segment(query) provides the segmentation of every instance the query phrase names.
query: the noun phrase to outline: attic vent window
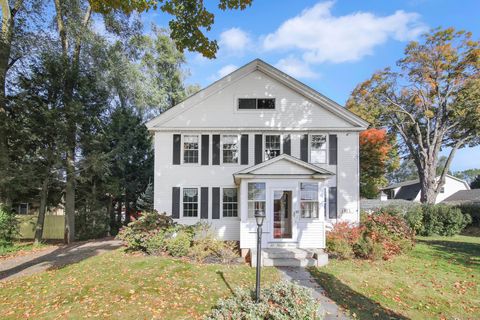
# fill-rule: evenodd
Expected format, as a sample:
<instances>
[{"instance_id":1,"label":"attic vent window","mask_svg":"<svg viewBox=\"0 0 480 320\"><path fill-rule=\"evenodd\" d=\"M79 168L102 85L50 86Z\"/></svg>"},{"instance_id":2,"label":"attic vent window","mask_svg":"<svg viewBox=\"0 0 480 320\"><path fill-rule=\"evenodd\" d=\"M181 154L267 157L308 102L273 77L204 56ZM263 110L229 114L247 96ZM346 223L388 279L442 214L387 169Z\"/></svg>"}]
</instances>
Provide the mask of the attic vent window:
<instances>
[{"instance_id":1,"label":"attic vent window","mask_svg":"<svg viewBox=\"0 0 480 320\"><path fill-rule=\"evenodd\" d=\"M275 99L273 98L266 98L262 99L252 98L242 98L238 99L239 103L238 104L238 109L241 110L253 110L257 109L266 110L274 110L275 108Z\"/></svg>"}]
</instances>

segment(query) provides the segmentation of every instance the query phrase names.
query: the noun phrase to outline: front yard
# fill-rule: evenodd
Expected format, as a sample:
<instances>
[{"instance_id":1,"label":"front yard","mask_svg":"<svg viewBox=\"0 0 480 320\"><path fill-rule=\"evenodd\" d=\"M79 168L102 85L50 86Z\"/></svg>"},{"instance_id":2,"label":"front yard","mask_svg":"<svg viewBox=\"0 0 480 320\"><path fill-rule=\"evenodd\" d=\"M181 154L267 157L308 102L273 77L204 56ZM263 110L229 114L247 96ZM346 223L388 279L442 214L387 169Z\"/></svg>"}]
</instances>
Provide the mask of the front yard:
<instances>
[{"instance_id":1,"label":"front yard","mask_svg":"<svg viewBox=\"0 0 480 320\"><path fill-rule=\"evenodd\" d=\"M359 260L347 260L341 261L332 259L327 267L315 269L311 269L312 274L325 289L330 297L340 305L349 310L351 314L360 319L388 319L392 317L398 319L480 319L480 237L456 236L451 238L438 237L418 238L416 248L408 254L395 258L391 261L370 262Z\"/></svg>"},{"instance_id":2,"label":"front yard","mask_svg":"<svg viewBox=\"0 0 480 320\"><path fill-rule=\"evenodd\" d=\"M82 318L90 317L104 319L184 319L199 318L216 304L218 298L231 295L233 290L240 286L253 288L255 281L255 269L244 265L239 266L217 265L199 265L168 258L138 255L125 255L120 249L103 255L91 258L64 268L7 282L0 282L0 319L9 319L30 318L35 319ZM273 283L280 278L277 272L269 267L263 270L263 282Z\"/></svg>"}]
</instances>

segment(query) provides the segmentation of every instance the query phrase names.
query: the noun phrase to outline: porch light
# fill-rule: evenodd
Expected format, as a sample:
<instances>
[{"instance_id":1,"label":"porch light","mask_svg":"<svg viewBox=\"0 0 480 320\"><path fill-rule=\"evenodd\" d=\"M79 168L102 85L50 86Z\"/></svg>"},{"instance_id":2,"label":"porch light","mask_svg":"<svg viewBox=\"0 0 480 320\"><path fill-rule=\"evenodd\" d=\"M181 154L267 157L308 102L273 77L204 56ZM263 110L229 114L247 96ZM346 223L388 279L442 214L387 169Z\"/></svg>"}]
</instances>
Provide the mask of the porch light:
<instances>
[{"instance_id":1,"label":"porch light","mask_svg":"<svg viewBox=\"0 0 480 320\"><path fill-rule=\"evenodd\" d=\"M266 216L264 211L262 210L256 210L254 215L256 220L257 226L257 248L256 269L256 303L259 303L260 299L260 279L261 259L261 243L262 231L262 227L265 217Z\"/></svg>"},{"instance_id":2,"label":"porch light","mask_svg":"<svg viewBox=\"0 0 480 320\"><path fill-rule=\"evenodd\" d=\"M263 224L264 220L266 216L264 211L262 210L256 210L255 213L254 218L255 216L256 222L258 227L261 228Z\"/></svg>"}]
</instances>

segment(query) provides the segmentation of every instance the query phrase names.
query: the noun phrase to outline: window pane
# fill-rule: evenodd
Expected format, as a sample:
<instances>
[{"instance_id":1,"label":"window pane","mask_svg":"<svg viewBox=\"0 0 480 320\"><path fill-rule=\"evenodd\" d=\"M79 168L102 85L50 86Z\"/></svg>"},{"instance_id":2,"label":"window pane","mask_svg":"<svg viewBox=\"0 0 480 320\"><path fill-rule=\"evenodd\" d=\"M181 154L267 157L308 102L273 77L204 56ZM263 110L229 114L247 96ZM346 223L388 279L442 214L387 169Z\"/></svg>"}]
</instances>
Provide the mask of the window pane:
<instances>
[{"instance_id":1,"label":"window pane","mask_svg":"<svg viewBox=\"0 0 480 320\"><path fill-rule=\"evenodd\" d=\"M309 200L318 201L318 184L316 183L301 183L301 200Z\"/></svg>"},{"instance_id":2,"label":"window pane","mask_svg":"<svg viewBox=\"0 0 480 320\"><path fill-rule=\"evenodd\" d=\"M235 188L224 188L223 191L223 216L226 217L237 217L238 215L238 210L237 212L238 207L237 200L237 189Z\"/></svg>"},{"instance_id":3,"label":"window pane","mask_svg":"<svg viewBox=\"0 0 480 320\"><path fill-rule=\"evenodd\" d=\"M248 200L265 200L265 183L248 183Z\"/></svg>"},{"instance_id":4,"label":"window pane","mask_svg":"<svg viewBox=\"0 0 480 320\"><path fill-rule=\"evenodd\" d=\"M281 147L281 140L280 135L266 135L265 138L265 159L268 160L280 155Z\"/></svg>"},{"instance_id":5,"label":"window pane","mask_svg":"<svg viewBox=\"0 0 480 320\"><path fill-rule=\"evenodd\" d=\"M275 99L274 99L268 98L270 99L258 99L257 104L257 108L260 109L275 109Z\"/></svg>"},{"instance_id":6,"label":"window pane","mask_svg":"<svg viewBox=\"0 0 480 320\"><path fill-rule=\"evenodd\" d=\"M241 109L256 109L256 99L246 98L241 98L238 100L239 102L238 108Z\"/></svg>"},{"instance_id":7,"label":"window pane","mask_svg":"<svg viewBox=\"0 0 480 320\"><path fill-rule=\"evenodd\" d=\"M300 209L302 218L319 218L318 197L318 183L300 183Z\"/></svg>"},{"instance_id":8,"label":"window pane","mask_svg":"<svg viewBox=\"0 0 480 320\"><path fill-rule=\"evenodd\" d=\"M196 188L184 188L183 191L183 216L188 217L197 217L198 213L198 189Z\"/></svg>"},{"instance_id":9,"label":"window pane","mask_svg":"<svg viewBox=\"0 0 480 320\"><path fill-rule=\"evenodd\" d=\"M183 142L184 150L184 163L198 163L198 148L199 150L198 136L196 135L185 135L184 138L184 144Z\"/></svg>"},{"instance_id":10,"label":"window pane","mask_svg":"<svg viewBox=\"0 0 480 320\"><path fill-rule=\"evenodd\" d=\"M223 136L223 162L226 163L238 163L238 157L239 159L238 152L238 136L236 135L226 135L228 136Z\"/></svg>"},{"instance_id":11,"label":"window pane","mask_svg":"<svg viewBox=\"0 0 480 320\"><path fill-rule=\"evenodd\" d=\"M311 153L311 163L325 163L326 161L326 150L317 150L319 151L312 150Z\"/></svg>"},{"instance_id":12,"label":"window pane","mask_svg":"<svg viewBox=\"0 0 480 320\"><path fill-rule=\"evenodd\" d=\"M248 206L248 217L250 218L254 218L255 212L258 210L265 212L265 201L249 201Z\"/></svg>"}]
</instances>

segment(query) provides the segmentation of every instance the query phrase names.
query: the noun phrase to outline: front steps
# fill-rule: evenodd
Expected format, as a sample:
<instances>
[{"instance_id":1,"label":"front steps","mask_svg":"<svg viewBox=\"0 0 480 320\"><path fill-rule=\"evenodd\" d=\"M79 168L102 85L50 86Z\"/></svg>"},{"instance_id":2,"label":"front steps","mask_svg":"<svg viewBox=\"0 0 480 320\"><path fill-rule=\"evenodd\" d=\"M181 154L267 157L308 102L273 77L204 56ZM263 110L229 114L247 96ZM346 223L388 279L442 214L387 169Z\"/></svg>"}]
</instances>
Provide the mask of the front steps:
<instances>
[{"instance_id":1,"label":"front steps","mask_svg":"<svg viewBox=\"0 0 480 320\"><path fill-rule=\"evenodd\" d=\"M325 266L328 262L328 255L321 249L311 249L289 248L266 248L262 250L262 265L267 267L272 266L304 267L313 266ZM250 249L250 259L252 268L256 266L256 249Z\"/></svg>"}]
</instances>

